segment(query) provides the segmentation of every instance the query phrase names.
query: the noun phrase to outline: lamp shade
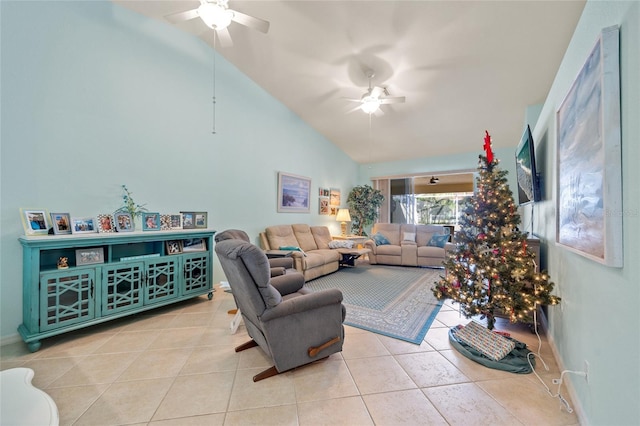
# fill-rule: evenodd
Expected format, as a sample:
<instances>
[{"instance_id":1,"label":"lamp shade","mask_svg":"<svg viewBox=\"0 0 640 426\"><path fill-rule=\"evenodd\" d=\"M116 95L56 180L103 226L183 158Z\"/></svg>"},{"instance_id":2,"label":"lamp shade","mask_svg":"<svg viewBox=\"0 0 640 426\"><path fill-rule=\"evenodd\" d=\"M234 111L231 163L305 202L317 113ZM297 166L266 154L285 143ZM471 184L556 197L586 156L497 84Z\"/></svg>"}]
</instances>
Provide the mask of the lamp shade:
<instances>
[{"instance_id":1,"label":"lamp shade","mask_svg":"<svg viewBox=\"0 0 640 426\"><path fill-rule=\"evenodd\" d=\"M349 209L339 209L339 210L336 216L336 221L341 222L350 222L351 220Z\"/></svg>"}]
</instances>

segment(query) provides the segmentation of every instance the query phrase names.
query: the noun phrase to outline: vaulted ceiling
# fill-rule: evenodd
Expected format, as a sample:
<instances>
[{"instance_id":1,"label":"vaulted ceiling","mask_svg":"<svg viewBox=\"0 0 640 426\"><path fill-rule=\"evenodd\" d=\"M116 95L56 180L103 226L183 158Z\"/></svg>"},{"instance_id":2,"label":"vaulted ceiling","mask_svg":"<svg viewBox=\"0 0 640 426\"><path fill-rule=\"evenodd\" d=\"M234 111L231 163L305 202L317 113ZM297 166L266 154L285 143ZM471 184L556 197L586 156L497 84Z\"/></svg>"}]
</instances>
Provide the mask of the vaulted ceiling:
<instances>
[{"instance_id":1,"label":"vaulted ceiling","mask_svg":"<svg viewBox=\"0 0 640 426\"><path fill-rule=\"evenodd\" d=\"M269 1L229 0L229 8L270 22L269 32L265 34L234 22L228 27L234 46L223 48L217 45L215 50L358 163L389 161L481 151L485 129L491 133L494 148L516 146L522 134L526 107L542 103L547 95L584 6L585 0L553 1ZM165 17L170 14L196 8L198 0L111 0L117 4L191 33L214 45L213 33L199 18L173 25ZM407 102L382 106L383 115L369 115L353 108L358 105L344 98L360 98L368 87L367 70L375 71L372 83L386 88L391 96L405 96Z\"/></svg>"}]
</instances>

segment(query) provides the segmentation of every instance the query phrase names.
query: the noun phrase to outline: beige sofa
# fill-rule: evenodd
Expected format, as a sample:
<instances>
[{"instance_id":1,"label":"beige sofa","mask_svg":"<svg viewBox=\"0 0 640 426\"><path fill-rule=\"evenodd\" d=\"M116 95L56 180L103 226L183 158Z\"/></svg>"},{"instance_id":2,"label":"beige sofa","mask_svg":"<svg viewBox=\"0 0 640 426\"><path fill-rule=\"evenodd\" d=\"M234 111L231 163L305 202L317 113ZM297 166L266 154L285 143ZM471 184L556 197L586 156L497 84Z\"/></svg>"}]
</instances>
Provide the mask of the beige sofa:
<instances>
[{"instance_id":1,"label":"beige sofa","mask_svg":"<svg viewBox=\"0 0 640 426\"><path fill-rule=\"evenodd\" d=\"M325 226L310 226L306 224L294 224L292 225L279 225L267 227L264 232L260 233L260 240L263 250L278 250L289 247L299 247L303 252L292 251L292 256L294 260L294 268L303 273L306 281L337 271L341 255L338 250L329 248L329 244L332 240L329 229Z\"/></svg>"},{"instance_id":2,"label":"beige sofa","mask_svg":"<svg viewBox=\"0 0 640 426\"><path fill-rule=\"evenodd\" d=\"M365 248L370 249L369 258L370 264L380 264L410 266L419 266L440 267L445 259L445 251L455 248L453 244L447 242L443 248L428 245L435 233L443 236L448 233L448 229L443 226L433 225L420 225L375 223L371 233L372 238L378 233L382 235L388 240L389 244L377 245L374 239L368 239L365 243Z\"/></svg>"}]
</instances>

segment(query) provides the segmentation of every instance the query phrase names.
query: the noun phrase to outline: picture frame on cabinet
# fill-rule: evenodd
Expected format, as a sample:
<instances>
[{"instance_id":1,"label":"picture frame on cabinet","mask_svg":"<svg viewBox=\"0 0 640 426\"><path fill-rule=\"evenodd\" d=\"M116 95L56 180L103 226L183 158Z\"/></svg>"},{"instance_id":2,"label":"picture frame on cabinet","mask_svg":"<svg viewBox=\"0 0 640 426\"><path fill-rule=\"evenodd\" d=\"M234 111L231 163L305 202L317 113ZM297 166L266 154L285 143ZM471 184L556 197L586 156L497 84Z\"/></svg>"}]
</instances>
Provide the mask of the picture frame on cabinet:
<instances>
[{"instance_id":1,"label":"picture frame on cabinet","mask_svg":"<svg viewBox=\"0 0 640 426\"><path fill-rule=\"evenodd\" d=\"M73 217L71 220L71 229L73 234L95 233L98 231L96 223L96 219L92 217Z\"/></svg>"},{"instance_id":2,"label":"picture frame on cabinet","mask_svg":"<svg viewBox=\"0 0 640 426\"><path fill-rule=\"evenodd\" d=\"M47 235L50 227L51 227L50 221L50 217L46 210L42 209L20 209L23 226L26 235Z\"/></svg>"},{"instance_id":3,"label":"picture frame on cabinet","mask_svg":"<svg viewBox=\"0 0 640 426\"><path fill-rule=\"evenodd\" d=\"M118 232L132 232L134 229L134 224L133 219L130 213L122 212L114 213L114 220L117 233Z\"/></svg>"},{"instance_id":4,"label":"picture frame on cabinet","mask_svg":"<svg viewBox=\"0 0 640 426\"><path fill-rule=\"evenodd\" d=\"M83 248L75 250L76 254L76 266L79 266L104 263L104 251L103 247L92 247L90 248Z\"/></svg>"},{"instance_id":5,"label":"picture frame on cabinet","mask_svg":"<svg viewBox=\"0 0 640 426\"><path fill-rule=\"evenodd\" d=\"M71 220L70 213L50 213L50 217L52 222L54 234L59 235L72 234L71 227Z\"/></svg>"},{"instance_id":6,"label":"picture frame on cabinet","mask_svg":"<svg viewBox=\"0 0 640 426\"><path fill-rule=\"evenodd\" d=\"M166 253L169 255L181 254L183 251L183 244L181 240L170 240L166 241Z\"/></svg>"},{"instance_id":7,"label":"picture frame on cabinet","mask_svg":"<svg viewBox=\"0 0 640 426\"><path fill-rule=\"evenodd\" d=\"M181 212L182 218L182 225L183 229L194 229L195 227L195 212Z\"/></svg>"},{"instance_id":8,"label":"picture frame on cabinet","mask_svg":"<svg viewBox=\"0 0 640 426\"><path fill-rule=\"evenodd\" d=\"M183 229L183 218L182 214L177 213L179 214L169 214L169 225L171 230L178 230Z\"/></svg>"},{"instance_id":9,"label":"picture frame on cabinet","mask_svg":"<svg viewBox=\"0 0 640 426\"><path fill-rule=\"evenodd\" d=\"M160 214L156 212L157 213L142 212L142 231L159 231L161 228L160 218Z\"/></svg>"},{"instance_id":10,"label":"picture frame on cabinet","mask_svg":"<svg viewBox=\"0 0 640 426\"><path fill-rule=\"evenodd\" d=\"M113 215L109 214L99 214L97 218L98 233L111 233L115 232L115 225Z\"/></svg>"},{"instance_id":11,"label":"picture frame on cabinet","mask_svg":"<svg viewBox=\"0 0 640 426\"><path fill-rule=\"evenodd\" d=\"M186 239L182 241L182 246L183 252L197 252L206 250L206 244L205 239L201 238L197 238L193 239Z\"/></svg>"},{"instance_id":12,"label":"picture frame on cabinet","mask_svg":"<svg viewBox=\"0 0 640 426\"><path fill-rule=\"evenodd\" d=\"M195 212L194 215L194 227L198 229L203 229L207 228L207 212Z\"/></svg>"}]
</instances>

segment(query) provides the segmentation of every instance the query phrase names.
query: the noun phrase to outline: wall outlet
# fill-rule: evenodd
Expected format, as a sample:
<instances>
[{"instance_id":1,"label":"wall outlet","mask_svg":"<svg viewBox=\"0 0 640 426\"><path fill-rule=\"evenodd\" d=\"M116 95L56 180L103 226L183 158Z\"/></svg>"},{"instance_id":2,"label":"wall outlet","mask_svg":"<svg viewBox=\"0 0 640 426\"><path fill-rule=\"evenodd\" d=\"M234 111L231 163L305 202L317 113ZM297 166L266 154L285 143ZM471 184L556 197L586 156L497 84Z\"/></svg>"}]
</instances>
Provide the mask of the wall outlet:
<instances>
[{"instance_id":1,"label":"wall outlet","mask_svg":"<svg viewBox=\"0 0 640 426\"><path fill-rule=\"evenodd\" d=\"M584 377L586 382L589 383L589 365L588 361L585 360L584 363L584 373L585 373Z\"/></svg>"}]
</instances>

